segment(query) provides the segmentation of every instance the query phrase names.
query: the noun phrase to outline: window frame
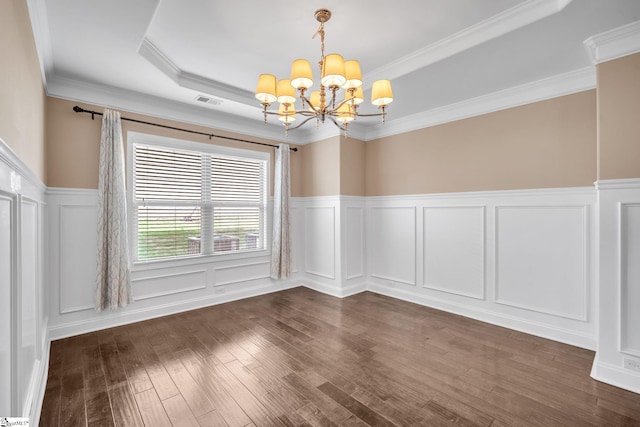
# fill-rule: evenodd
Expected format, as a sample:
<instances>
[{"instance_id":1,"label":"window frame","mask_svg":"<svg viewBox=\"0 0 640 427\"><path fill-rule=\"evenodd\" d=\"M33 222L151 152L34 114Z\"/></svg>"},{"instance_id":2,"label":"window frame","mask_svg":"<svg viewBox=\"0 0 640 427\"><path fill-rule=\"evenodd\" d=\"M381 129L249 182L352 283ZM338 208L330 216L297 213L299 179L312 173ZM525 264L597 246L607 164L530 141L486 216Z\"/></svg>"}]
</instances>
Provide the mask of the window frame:
<instances>
[{"instance_id":1,"label":"window frame","mask_svg":"<svg viewBox=\"0 0 640 427\"><path fill-rule=\"evenodd\" d=\"M127 175L127 207L129 234L129 245L131 262L133 266L142 266L156 264L180 265L197 264L210 261L214 258L218 260L249 258L269 255L271 250L271 223L272 199L268 192L271 187L271 158L270 153L222 146L130 131L127 134L127 157L126 161ZM170 149L194 151L214 156L218 155L233 158L264 161L265 167L265 181L262 225L264 237L264 247L256 249L246 249L232 252L222 251L182 256L138 259L138 227L136 211L138 207L134 201L135 189L134 158L135 145L147 145ZM203 217L201 224L201 231L205 221ZM213 224L210 230L213 234ZM211 207L216 206L212 202Z\"/></svg>"}]
</instances>

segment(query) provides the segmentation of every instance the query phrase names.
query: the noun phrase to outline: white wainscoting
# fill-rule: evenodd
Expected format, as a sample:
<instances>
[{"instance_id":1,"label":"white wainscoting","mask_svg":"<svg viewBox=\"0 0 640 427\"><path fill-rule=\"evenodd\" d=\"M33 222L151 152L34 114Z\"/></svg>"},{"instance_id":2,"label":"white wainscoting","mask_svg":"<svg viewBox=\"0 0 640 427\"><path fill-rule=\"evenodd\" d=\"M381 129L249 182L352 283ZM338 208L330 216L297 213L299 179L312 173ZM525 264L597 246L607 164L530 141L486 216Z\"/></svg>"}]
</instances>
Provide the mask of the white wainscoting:
<instances>
[{"instance_id":1,"label":"white wainscoting","mask_svg":"<svg viewBox=\"0 0 640 427\"><path fill-rule=\"evenodd\" d=\"M483 300L485 296L485 251L486 245L485 234L485 208L481 206L458 206L454 207L427 207L423 209L424 227L424 237L423 241L424 277L423 286L432 289Z\"/></svg>"},{"instance_id":2,"label":"white wainscoting","mask_svg":"<svg viewBox=\"0 0 640 427\"><path fill-rule=\"evenodd\" d=\"M297 285L295 276L286 281L274 281L269 278L270 251L266 250L240 255L216 255L205 257L179 260L144 262L135 264L132 269L132 285L134 302L125 308L115 311L106 310L98 313L94 310L94 295L96 270L97 190L51 188L46 192L50 215L49 254L50 260L51 296L49 300L49 329L51 338L55 339L216 304L276 291ZM294 240L295 247L299 247L301 243ZM294 221L295 227L299 227L301 223ZM294 263L299 263L294 254Z\"/></svg>"},{"instance_id":3,"label":"white wainscoting","mask_svg":"<svg viewBox=\"0 0 640 427\"><path fill-rule=\"evenodd\" d=\"M351 196L331 196L327 197L293 198L292 206L295 213L292 217L292 234L294 253L294 262L304 266L299 282L315 290L339 297L343 297L357 293L366 289L364 198Z\"/></svg>"},{"instance_id":4,"label":"white wainscoting","mask_svg":"<svg viewBox=\"0 0 640 427\"><path fill-rule=\"evenodd\" d=\"M596 348L595 283L594 251L595 237L594 218L596 202L595 189L583 188L505 191L406 196L372 197L366 199L368 289L391 296L449 311L514 329L591 349Z\"/></svg>"},{"instance_id":5,"label":"white wainscoting","mask_svg":"<svg viewBox=\"0 0 640 427\"><path fill-rule=\"evenodd\" d=\"M599 219L599 242L598 255L599 277L599 291L597 295L599 318L598 348L591 374L596 379L640 393L640 314L640 179L598 181L596 184L598 197Z\"/></svg>"},{"instance_id":6,"label":"white wainscoting","mask_svg":"<svg viewBox=\"0 0 640 427\"><path fill-rule=\"evenodd\" d=\"M46 258L43 251L46 219L45 192L45 186L12 151L5 142L0 139L0 370L0 416L29 417L36 426L45 388L49 354L47 318L42 302L48 284L43 279L46 268Z\"/></svg>"}]
</instances>

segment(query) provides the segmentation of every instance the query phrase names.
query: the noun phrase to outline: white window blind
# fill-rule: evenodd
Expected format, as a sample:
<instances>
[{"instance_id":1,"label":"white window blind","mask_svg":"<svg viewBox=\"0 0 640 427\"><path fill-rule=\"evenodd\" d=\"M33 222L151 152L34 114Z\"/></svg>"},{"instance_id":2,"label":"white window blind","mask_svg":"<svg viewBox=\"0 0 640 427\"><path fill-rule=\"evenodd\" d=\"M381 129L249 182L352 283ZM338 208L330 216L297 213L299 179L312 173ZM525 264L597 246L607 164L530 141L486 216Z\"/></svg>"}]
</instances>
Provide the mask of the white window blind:
<instances>
[{"instance_id":1,"label":"white window blind","mask_svg":"<svg viewBox=\"0 0 640 427\"><path fill-rule=\"evenodd\" d=\"M133 149L134 224L137 241L137 260L146 260L160 258L196 256L219 253L243 252L265 248L265 230L267 171L266 160L258 159L135 143Z\"/></svg>"}]
</instances>

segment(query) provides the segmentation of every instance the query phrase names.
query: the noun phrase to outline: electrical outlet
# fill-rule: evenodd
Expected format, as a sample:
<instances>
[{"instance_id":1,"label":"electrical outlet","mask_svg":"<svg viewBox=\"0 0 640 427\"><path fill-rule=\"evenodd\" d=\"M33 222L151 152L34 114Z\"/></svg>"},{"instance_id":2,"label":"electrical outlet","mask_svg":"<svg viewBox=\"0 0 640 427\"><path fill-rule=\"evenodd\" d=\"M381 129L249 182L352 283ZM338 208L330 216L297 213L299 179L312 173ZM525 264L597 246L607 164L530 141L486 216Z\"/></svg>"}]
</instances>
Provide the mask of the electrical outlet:
<instances>
[{"instance_id":1,"label":"electrical outlet","mask_svg":"<svg viewBox=\"0 0 640 427\"><path fill-rule=\"evenodd\" d=\"M224 294L226 292L226 288L224 287L216 287L215 289L215 293L218 294Z\"/></svg>"},{"instance_id":2,"label":"electrical outlet","mask_svg":"<svg viewBox=\"0 0 640 427\"><path fill-rule=\"evenodd\" d=\"M624 367L627 369L635 370L640 372L640 360L636 360L628 358L624 358Z\"/></svg>"},{"instance_id":3,"label":"electrical outlet","mask_svg":"<svg viewBox=\"0 0 640 427\"><path fill-rule=\"evenodd\" d=\"M395 288L395 282L391 281L390 283L389 281L389 285L391 288Z\"/></svg>"}]
</instances>

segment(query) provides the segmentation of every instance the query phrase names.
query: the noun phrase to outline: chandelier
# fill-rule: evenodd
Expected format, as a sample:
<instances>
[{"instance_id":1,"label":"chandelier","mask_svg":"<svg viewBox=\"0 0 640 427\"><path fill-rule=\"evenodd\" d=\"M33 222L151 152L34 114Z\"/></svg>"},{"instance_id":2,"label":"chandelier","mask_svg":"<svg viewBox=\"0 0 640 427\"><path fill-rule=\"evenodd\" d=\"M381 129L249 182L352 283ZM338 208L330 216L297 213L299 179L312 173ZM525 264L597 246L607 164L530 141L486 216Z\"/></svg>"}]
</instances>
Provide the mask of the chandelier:
<instances>
[{"instance_id":1,"label":"chandelier","mask_svg":"<svg viewBox=\"0 0 640 427\"><path fill-rule=\"evenodd\" d=\"M342 55L334 53L326 55L324 51L325 24L331 17L331 12L326 9L319 9L313 14L320 25L313 37L320 35L321 57L318 63L321 77L319 90L311 92L308 99L304 94L313 86L313 75L311 65L306 59L297 59L292 63L290 79L277 80L273 74L260 74L255 95L262 105L265 124L269 115L277 115L279 120L284 124L287 137L289 130L297 129L312 119L316 119L316 128L328 118L346 135L349 123L359 117L367 117L380 116L384 124L387 106L393 99L390 80L378 80L373 83L371 102L381 110L378 114L359 114L358 105L364 101L362 76L358 60L344 60ZM298 90L301 103L301 110L295 110L296 90ZM276 100L279 104L278 112L267 110ZM295 126L290 125L296 120L297 115L305 119ZM344 98L337 100L339 89L344 89Z\"/></svg>"}]
</instances>

